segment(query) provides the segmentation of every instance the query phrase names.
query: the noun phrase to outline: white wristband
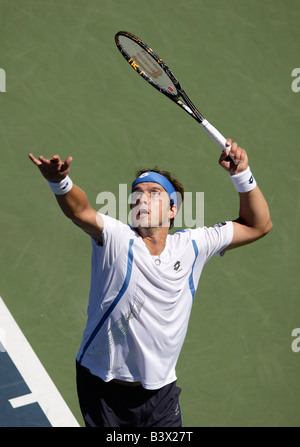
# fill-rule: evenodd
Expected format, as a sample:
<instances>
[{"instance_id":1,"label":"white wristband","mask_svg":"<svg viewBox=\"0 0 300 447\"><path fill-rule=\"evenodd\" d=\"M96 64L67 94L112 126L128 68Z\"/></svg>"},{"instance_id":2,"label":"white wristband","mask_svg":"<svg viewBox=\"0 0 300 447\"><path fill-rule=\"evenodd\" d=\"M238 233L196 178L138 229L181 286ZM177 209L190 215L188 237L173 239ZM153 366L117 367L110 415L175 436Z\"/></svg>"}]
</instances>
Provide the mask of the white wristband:
<instances>
[{"instance_id":1,"label":"white wristband","mask_svg":"<svg viewBox=\"0 0 300 447\"><path fill-rule=\"evenodd\" d=\"M246 192L248 192L254 189L257 185L257 184L253 176L249 166L248 166L246 170L238 174L234 175L230 175L232 181L236 190L241 193Z\"/></svg>"},{"instance_id":2,"label":"white wristband","mask_svg":"<svg viewBox=\"0 0 300 447\"><path fill-rule=\"evenodd\" d=\"M52 182L48 181L50 187L53 193L57 195L63 195L67 193L72 189L73 185L73 183L69 176L66 176L62 181L58 182Z\"/></svg>"}]
</instances>

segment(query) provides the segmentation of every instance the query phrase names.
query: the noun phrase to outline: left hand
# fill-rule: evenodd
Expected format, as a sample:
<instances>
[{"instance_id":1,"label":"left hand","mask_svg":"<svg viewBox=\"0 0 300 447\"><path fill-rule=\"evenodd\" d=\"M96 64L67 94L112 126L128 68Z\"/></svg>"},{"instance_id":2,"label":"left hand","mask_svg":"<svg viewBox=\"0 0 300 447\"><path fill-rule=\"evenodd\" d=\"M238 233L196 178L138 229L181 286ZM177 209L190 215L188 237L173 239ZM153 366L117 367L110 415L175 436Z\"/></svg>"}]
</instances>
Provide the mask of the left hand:
<instances>
[{"instance_id":1,"label":"left hand","mask_svg":"<svg viewBox=\"0 0 300 447\"><path fill-rule=\"evenodd\" d=\"M227 150L221 154L219 160L219 164L228 172L232 175L238 174L238 173L242 172L247 169L248 165L248 157L246 152L243 148L239 147L237 143L232 141L231 139L227 139L226 143L228 146L231 145L231 151ZM230 157L228 157L229 154L234 157L235 162L237 162L237 165L234 164Z\"/></svg>"},{"instance_id":2,"label":"left hand","mask_svg":"<svg viewBox=\"0 0 300 447\"><path fill-rule=\"evenodd\" d=\"M68 175L71 162L72 162L72 157L69 156L64 162L61 160L59 155L55 155L50 159L45 159L42 155L37 159L30 153L28 155L30 159L39 169L42 174L48 181L55 182L59 182L65 178Z\"/></svg>"}]
</instances>

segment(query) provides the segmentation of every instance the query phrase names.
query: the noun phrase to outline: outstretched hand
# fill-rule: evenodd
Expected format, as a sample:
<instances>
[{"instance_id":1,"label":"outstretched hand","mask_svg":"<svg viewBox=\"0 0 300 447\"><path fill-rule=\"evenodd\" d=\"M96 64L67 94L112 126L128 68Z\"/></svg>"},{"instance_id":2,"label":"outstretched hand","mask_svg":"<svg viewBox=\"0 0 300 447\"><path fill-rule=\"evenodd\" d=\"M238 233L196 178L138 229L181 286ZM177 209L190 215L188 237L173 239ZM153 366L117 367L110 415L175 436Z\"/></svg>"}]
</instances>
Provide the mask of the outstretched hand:
<instances>
[{"instance_id":1,"label":"outstretched hand","mask_svg":"<svg viewBox=\"0 0 300 447\"><path fill-rule=\"evenodd\" d=\"M229 153L229 149L222 153L219 160L219 164L228 172L232 175L238 174L238 173L242 172L247 169L248 165L248 157L246 152L243 148L239 147L237 143L232 141L231 139L227 139L226 143L228 146L231 145L231 149ZM235 164L232 160L231 157L234 157ZM230 152L230 157L228 155Z\"/></svg>"},{"instance_id":2,"label":"outstretched hand","mask_svg":"<svg viewBox=\"0 0 300 447\"><path fill-rule=\"evenodd\" d=\"M54 155L51 159L46 159L42 156L39 156L37 160L31 153L28 155L30 159L39 169L42 174L48 181L55 182L59 182L65 178L68 174L70 165L72 161L72 156L67 157L64 162L61 160L59 155Z\"/></svg>"}]
</instances>

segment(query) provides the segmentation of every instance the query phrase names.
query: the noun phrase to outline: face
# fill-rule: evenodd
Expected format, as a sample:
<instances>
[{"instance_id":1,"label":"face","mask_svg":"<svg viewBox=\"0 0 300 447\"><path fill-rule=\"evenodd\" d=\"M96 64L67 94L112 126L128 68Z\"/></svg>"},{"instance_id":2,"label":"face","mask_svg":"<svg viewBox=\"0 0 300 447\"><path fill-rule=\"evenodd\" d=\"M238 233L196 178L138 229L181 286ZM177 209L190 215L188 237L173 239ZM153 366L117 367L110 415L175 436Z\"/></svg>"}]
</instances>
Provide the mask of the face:
<instances>
[{"instance_id":1,"label":"face","mask_svg":"<svg viewBox=\"0 0 300 447\"><path fill-rule=\"evenodd\" d=\"M146 182L137 184L132 194L131 211L132 225L135 227L151 228L156 227L165 227L169 228L170 224L170 220L175 215L174 210L170 210L170 199L168 194L161 185L153 182Z\"/></svg>"}]
</instances>

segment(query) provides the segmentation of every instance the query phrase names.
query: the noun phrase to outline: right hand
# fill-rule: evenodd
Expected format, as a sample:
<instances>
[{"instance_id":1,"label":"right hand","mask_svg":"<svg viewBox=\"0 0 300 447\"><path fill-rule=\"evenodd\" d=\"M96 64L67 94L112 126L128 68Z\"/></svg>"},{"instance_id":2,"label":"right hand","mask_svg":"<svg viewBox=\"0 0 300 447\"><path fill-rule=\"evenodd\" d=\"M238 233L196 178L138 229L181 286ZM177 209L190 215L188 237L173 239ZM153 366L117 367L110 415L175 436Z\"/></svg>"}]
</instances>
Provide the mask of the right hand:
<instances>
[{"instance_id":1,"label":"right hand","mask_svg":"<svg viewBox=\"0 0 300 447\"><path fill-rule=\"evenodd\" d=\"M232 175L237 174L247 169L248 165L248 157L246 152L243 148L239 147L237 143L232 141L231 139L227 139L226 144L227 146L231 146L231 150L227 149L221 155L219 159L219 164L228 172ZM233 157L234 157L235 164L231 158L229 157ZM229 153L231 155L228 157Z\"/></svg>"},{"instance_id":2,"label":"right hand","mask_svg":"<svg viewBox=\"0 0 300 447\"><path fill-rule=\"evenodd\" d=\"M65 178L68 174L70 165L72 161L72 157L67 157L63 163L59 155L55 155L50 159L45 159L42 155L37 159L30 153L28 155L30 159L39 169L42 174L48 181L55 182L59 182Z\"/></svg>"}]
</instances>

